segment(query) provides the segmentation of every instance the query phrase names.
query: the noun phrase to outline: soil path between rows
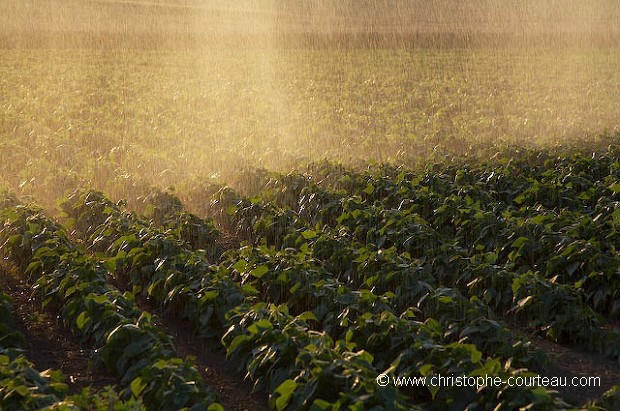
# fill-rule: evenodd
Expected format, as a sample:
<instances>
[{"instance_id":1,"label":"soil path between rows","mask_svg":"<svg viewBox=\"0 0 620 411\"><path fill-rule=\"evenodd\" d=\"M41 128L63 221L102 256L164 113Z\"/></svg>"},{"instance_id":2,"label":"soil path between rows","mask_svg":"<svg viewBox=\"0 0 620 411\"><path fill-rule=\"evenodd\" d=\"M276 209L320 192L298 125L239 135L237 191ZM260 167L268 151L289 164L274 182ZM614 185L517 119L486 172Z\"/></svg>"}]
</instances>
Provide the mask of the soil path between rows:
<instances>
[{"instance_id":1,"label":"soil path between rows","mask_svg":"<svg viewBox=\"0 0 620 411\"><path fill-rule=\"evenodd\" d=\"M239 370L240 364L233 360L227 360L223 347L214 341L198 337L192 328L174 316L164 314L145 303L141 301L142 309L158 314L159 325L163 331L171 337L177 354L182 357L190 356L194 357L194 361L202 376L205 383L218 394L220 404L228 411L268 411L268 395L262 391L253 392L253 383L245 378Z\"/></svg>"},{"instance_id":2,"label":"soil path between rows","mask_svg":"<svg viewBox=\"0 0 620 411\"><path fill-rule=\"evenodd\" d=\"M580 350L576 348L558 344L536 335L527 335L534 348L542 351L549 357L549 364L542 376L551 377L566 377L568 384L571 384L571 380L575 377L600 377L600 385L596 386L568 387L560 387L556 389L564 399L571 404L581 406L588 402L599 398L615 385L620 385L620 360Z\"/></svg>"}]
</instances>

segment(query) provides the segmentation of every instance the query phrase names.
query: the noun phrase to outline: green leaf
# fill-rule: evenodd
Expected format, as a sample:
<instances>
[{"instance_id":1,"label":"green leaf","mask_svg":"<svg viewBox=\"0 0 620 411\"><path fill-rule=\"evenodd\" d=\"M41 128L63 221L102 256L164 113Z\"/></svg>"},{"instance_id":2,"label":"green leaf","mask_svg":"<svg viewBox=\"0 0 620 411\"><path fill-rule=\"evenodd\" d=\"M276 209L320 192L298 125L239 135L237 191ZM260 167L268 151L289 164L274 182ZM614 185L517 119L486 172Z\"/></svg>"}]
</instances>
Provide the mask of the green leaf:
<instances>
[{"instance_id":1,"label":"green leaf","mask_svg":"<svg viewBox=\"0 0 620 411\"><path fill-rule=\"evenodd\" d=\"M143 382L141 377L137 377L130 383L130 387L132 394L136 397L138 397L142 392L146 386L147 384Z\"/></svg>"},{"instance_id":2,"label":"green leaf","mask_svg":"<svg viewBox=\"0 0 620 411\"><path fill-rule=\"evenodd\" d=\"M65 298L68 297L77 291L77 290L76 286L72 286L68 288L65 293Z\"/></svg>"},{"instance_id":3,"label":"green leaf","mask_svg":"<svg viewBox=\"0 0 620 411\"><path fill-rule=\"evenodd\" d=\"M324 411L331 410L332 408L332 404L327 401L320 399L315 399L310 408L309 407L309 411Z\"/></svg>"},{"instance_id":4,"label":"green leaf","mask_svg":"<svg viewBox=\"0 0 620 411\"><path fill-rule=\"evenodd\" d=\"M615 223L620 224L620 208L619 208L615 210L611 215L614 222Z\"/></svg>"},{"instance_id":5,"label":"green leaf","mask_svg":"<svg viewBox=\"0 0 620 411\"><path fill-rule=\"evenodd\" d=\"M281 395L276 399L276 410L281 411L287 407L293 394L296 389L298 385L296 382L290 379L286 379L275 391L277 393Z\"/></svg>"},{"instance_id":6,"label":"green leaf","mask_svg":"<svg viewBox=\"0 0 620 411\"><path fill-rule=\"evenodd\" d=\"M244 260L239 260L233 265L233 269L234 269L239 272L243 272L247 266L247 262Z\"/></svg>"},{"instance_id":7,"label":"green leaf","mask_svg":"<svg viewBox=\"0 0 620 411\"><path fill-rule=\"evenodd\" d=\"M27 387L23 385L19 385L12 390L16 392L21 396L24 397L28 396L28 389ZM9 394L4 398L8 397Z\"/></svg>"},{"instance_id":8,"label":"green leaf","mask_svg":"<svg viewBox=\"0 0 620 411\"><path fill-rule=\"evenodd\" d=\"M536 387L531 390L532 394L534 394L535 397L534 404L545 404L550 399L550 395L545 388L546 387Z\"/></svg>"},{"instance_id":9,"label":"green leaf","mask_svg":"<svg viewBox=\"0 0 620 411\"><path fill-rule=\"evenodd\" d=\"M429 376L433 367L433 365L431 364L423 364L419 369L420 374L423 376Z\"/></svg>"},{"instance_id":10,"label":"green leaf","mask_svg":"<svg viewBox=\"0 0 620 411\"><path fill-rule=\"evenodd\" d=\"M313 312L309 311L305 311L307 312L302 313L296 317L298 320L305 321L313 320L314 321L318 321L316 316Z\"/></svg>"},{"instance_id":11,"label":"green leaf","mask_svg":"<svg viewBox=\"0 0 620 411\"><path fill-rule=\"evenodd\" d=\"M231 216L235 214L237 210L237 206L235 205L229 205L231 206L227 207L225 211L227 215Z\"/></svg>"},{"instance_id":12,"label":"green leaf","mask_svg":"<svg viewBox=\"0 0 620 411\"><path fill-rule=\"evenodd\" d=\"M468 348L470 348L470 357L472 362L475 363L479 362L480 361L482 357L482 353L478 350L477 349L475 345L472 345Z\"/></svg>"},{"instance_id":13,"label":"green leaf","mask_svg":"<svg viewBox=\"0 0 620 411\"><path fill-rule=\"evenodd\" d=\"M364 193L369 194L369 195L373 193L375 188L372 184L373 183L368 183L368 184L364 190L363 191Z\"/></svg>"},{"instance_id":14,"label":"green leaf","mask_svg":"<svg viewBox=\"0 0 620 411\"><path fill-rule=\"evenodd\" d=\"M429 385L431 384L427 385L427 388L431 395L431 398L434 400L436 396L440 389L440 387L439 386Z\"/></svg>"},{"instance_id":15,"label":"green leaf","mask_svg":"<svg viewBox=\"0 0 620 411\"><path fill-rule=\"evenodd\" d=\"M523 203L525 200L525 196L524 194L520 194L520 195L516 197L513 201L517 204L519 205Z\"/></svg>"},{"instance_id":16,"label":"green leaf","mask_svg":"<svg viewBox=\"0 0 620 411\"><path fill-rule=\"evenodd\" d=\"M244 294L249 295L255 295L259 293L259 292L255 287L248 283L245 283L241 288Z\"/></svg>"},{"instance_id":17,"label":"green leaf","mask_svg":"<svg viewBox=\"0 0 620 411\"><path fill-rule=\"evenodd\" d=\"M79 315L76 320L76 325L81 332L84 328L86 324L90 319L89 315L86 311L82 311Z\"/></svg>"},{"instance_id":18,"label":"green leaf","mask_svg":"<svg viewBox=\"0 0 620 411\"><path fill-rule=\"evenodd\" d=\"M266 274L269 272L269 268L265 265L260 265L262 266L257 267L251 271L250 270L250 275L251 275L256 278L261 278Z\"/></svg>"},{"instance_id":19,"label":"green leaf","mask_svg":"<svg viewBox=\"0 0 620 411\"><path fill-rule=\"evenodd\" d=\"M529 241L529 238L527 237L523 237L523 236L518 238L512 243L511 247L514 248L518 248L522 247L525 243Z\"/></svg>"},{"instance_id":20,"label":"green leaf","mask_svg":"<svg viewBox=\"0 0 620 411\"><path fill-rule=\"evenodd\" d=\"M304 238L308 240L316 238L318 236L317 232L316 232L312 230L305 230L307 231L303 231L301 234Z\"/></svg>"},{"instance_id":21,"label":"green leaf","mask_svg":"<svg viewBox=\"0 0 620 411\"><path fill-rule=\"evenodd\" d=\"M206 303L208 301L214 300L219 294L218 290L212 290L205 292L203 296L200 300L202 303Z\"/></svg>"},{"instance_id":22,"label":"green leaf","mask_svg":"<svg viewBox=\"0 0 620 411\"><path fill-rule=\"evenodd\" d=\"M227 348L227 353L229 354L233 352L243 343L251 340L251 337L247 335L239 335L235 337Z\"/></svg>"},{"instance_id":23,"label":"green leaf","mask_svg":"<svg viewBox=\"0 0 620 411\"><path fill-rule=\"evenodd\" d=\"M620 183L616 183L618 182L612 184L608 187L612 192L616 193L620 192Z\"/></svg>"},{"instance_id":24,"label":"green leaf","mask_svg":"<svg viewBox=\"0 0 620 411\"><path fill-rule=\"evenodd\" d=\"M273 328L273 324L269 321L266 319L262 319L250 325L247 329L252 335L254 335L258 334L261 329L269 329Z\"/></svg>"}]
</instances>

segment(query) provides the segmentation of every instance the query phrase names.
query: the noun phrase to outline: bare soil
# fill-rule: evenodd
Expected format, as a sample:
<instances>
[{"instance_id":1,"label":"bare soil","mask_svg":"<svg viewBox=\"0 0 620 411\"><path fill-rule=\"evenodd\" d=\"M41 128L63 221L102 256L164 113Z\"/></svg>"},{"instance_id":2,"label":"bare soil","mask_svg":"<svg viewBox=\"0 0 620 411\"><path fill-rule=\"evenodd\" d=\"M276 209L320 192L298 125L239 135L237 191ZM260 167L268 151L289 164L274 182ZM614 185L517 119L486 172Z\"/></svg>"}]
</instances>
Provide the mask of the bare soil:
<instances>
[{"instance_id":1,"label":"bare soil","mask_svg":"<svg viewBox=\"0 0 620 411\"><path fill-rule=\"evenodd\" d=\"M601 355L582 351L578 349L558 344L534 335L528 336L534 347L543 351L549 356L550 363L543 375L549 377L566 377L569 384L573 377L600 377L600 386L570 387L561 387L557 389L564 400L575 405L583 405L598 398L615 385L620 385L620 361Z\"/></svg>"}]
</instances>

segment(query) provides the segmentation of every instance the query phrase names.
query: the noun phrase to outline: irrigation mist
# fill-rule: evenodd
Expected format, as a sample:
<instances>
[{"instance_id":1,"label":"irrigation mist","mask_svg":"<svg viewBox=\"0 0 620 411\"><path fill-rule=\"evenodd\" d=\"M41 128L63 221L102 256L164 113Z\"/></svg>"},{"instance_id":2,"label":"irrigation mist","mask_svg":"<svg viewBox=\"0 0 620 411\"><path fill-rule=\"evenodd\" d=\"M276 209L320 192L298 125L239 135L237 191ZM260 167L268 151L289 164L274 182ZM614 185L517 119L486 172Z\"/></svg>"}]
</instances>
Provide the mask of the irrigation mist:
<instances>
[{"instance_id":1,"label":"irrigation mist","mask_svg":"<svg viewBox=\"0 0 620 411\"><path fill-rule=\"evenodd\" d=\"M562 0L507 2L499 0L456 1L352 0L250 0L229 2L212 0L86 1L0 0L0 169L3 184L19 194L50 201L77 185L91 185L124 197L151 185L191 187L206 179L231 180L240 169L256 166L284 170L324 157L347 163L386 161L409 164L446 155L468 156L508 144L557 146L620 130L620 76L617 67L620 56L620 3L614 0L591 2Z\"/></svg>"}]
</instances>

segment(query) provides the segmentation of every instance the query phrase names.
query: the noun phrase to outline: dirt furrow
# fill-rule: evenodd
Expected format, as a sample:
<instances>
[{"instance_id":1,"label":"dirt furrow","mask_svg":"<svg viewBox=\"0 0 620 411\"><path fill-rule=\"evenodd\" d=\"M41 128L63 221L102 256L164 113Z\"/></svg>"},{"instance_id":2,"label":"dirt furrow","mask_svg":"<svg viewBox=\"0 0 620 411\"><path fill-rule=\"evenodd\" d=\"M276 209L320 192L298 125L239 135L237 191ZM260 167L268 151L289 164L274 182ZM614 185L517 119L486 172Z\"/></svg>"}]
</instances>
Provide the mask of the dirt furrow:
<instances>
[{"instance_id":1,"label":"dirt furrow","mask_svg":"<svg viewBox=\"0 0 620 411\"><path fill-rule=\"evenodd\" d=\"M219 401L226 410L235 411L268 411L268 394L262 391L254 392L252 383L239 371L240 365L233 360L227 360L223 347L216 342L198 337L193 329L175 317L163 314L142 302L143 309L158 314L161 329L172 337L177 353L180 357L191 356L195 358L195 363L201 374L206 384L210 386L219 396Z\"/></svg>"}]
</instances>

